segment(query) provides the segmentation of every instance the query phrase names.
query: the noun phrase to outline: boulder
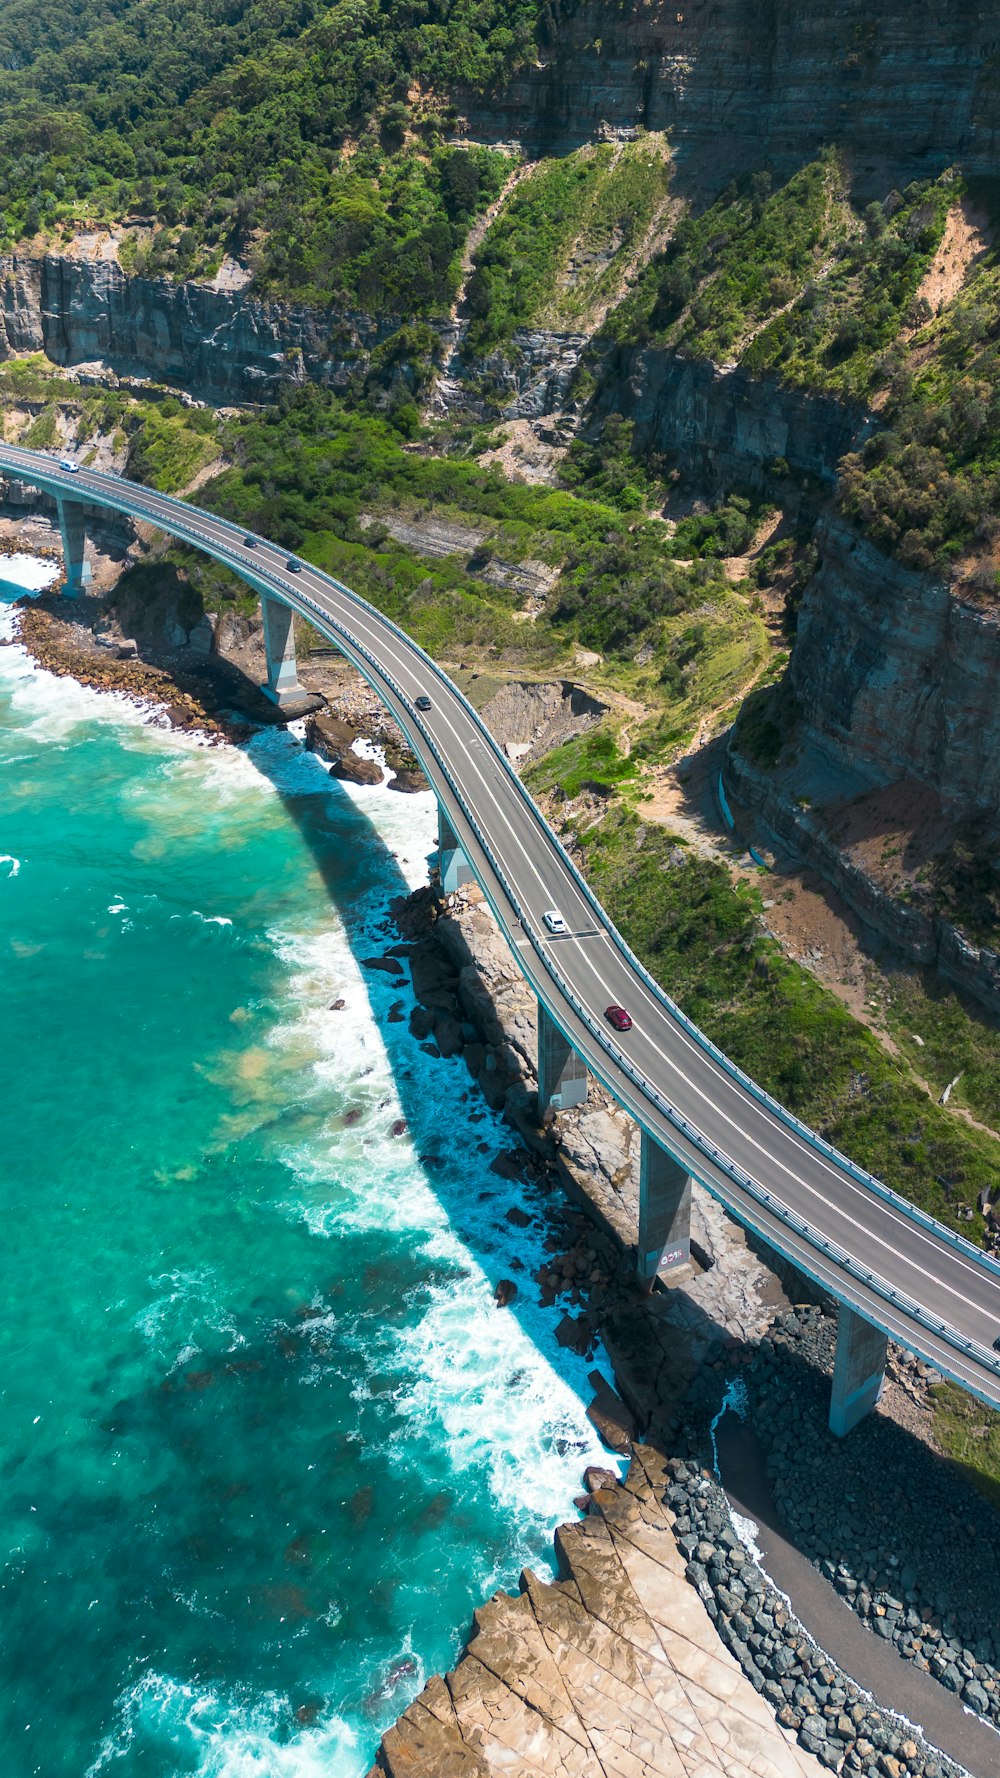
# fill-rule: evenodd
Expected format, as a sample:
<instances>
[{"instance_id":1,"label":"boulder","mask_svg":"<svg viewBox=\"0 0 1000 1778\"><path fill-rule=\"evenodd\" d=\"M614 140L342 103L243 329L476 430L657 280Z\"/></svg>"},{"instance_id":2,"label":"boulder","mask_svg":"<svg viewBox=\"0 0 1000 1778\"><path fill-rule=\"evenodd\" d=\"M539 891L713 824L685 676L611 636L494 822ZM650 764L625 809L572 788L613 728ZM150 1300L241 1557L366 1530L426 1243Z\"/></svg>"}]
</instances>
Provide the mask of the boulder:
<instances>
[{"instance_id":1,"label":"boulder","mask_svg":"<svg viewBox=\"0 0 1000 1778\"><path fill-rule=\"evenodd\" d=\"M608 1448L622 1455L631 1455L636 1429L635 1421L630 1411L600 1372L596 1370L589 1374L588 1380L595 1391L594 1397L587 1409L587 1416Z\"/></svg>"}]
</instances>

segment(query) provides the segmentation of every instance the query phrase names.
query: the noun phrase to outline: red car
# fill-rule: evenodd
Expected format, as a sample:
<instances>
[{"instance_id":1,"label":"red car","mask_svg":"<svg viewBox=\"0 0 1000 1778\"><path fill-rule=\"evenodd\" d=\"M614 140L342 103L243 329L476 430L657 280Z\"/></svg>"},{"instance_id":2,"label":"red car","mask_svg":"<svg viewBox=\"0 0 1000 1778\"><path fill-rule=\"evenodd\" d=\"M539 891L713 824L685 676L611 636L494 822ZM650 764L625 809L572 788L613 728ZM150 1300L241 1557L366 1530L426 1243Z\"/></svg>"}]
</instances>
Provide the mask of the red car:
<instances>
[{"instance_id":1,"label":"red car","mask_svg":"<svg viewBox=\"0 0 1000 1778\"><path fill-rule=\"evenodd\" d=\"M605 1016L614 1029L619 1032L627 1032L632 1028L633 1022L631 1016L623 1007L616 1005L611 1005L606 1010Z\"/></svg>"}]
</instances>

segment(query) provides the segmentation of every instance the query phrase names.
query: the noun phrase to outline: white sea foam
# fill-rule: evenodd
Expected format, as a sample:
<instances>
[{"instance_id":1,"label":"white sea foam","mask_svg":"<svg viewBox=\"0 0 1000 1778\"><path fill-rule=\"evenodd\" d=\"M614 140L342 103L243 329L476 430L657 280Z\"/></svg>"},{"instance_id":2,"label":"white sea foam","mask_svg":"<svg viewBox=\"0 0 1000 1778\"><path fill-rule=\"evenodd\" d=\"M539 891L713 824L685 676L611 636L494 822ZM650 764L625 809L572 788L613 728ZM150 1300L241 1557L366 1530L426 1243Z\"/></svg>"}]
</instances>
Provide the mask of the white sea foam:
<instances>
[{"instance_id":1,"label":"white sea foam","mask_svg":"<svg viewBox=\"0 0 1000 1778\"><path fill-rule=\"evenodd\" d=\"M183 1761L183 1770L205 1778L360 1778L367 1764L351 1726L336 1716L309 1727L295 1727L289 1699L272 1692L257 1695L251 1703L238 1699L227 1700L210 1689L149 1671L117 1700L117 1722L88 1768L86 1778L108 1772L135 1747L168 1747Z\"/></svg>"},{"instance_id":2,"label":"white sea foam","mask_svg":"<svg viewBox=\"0 0 1000 1778\"><path fill-rule=\"evenodd\" d=\"M109 722L138 731L153 729L162 718L154 706L139 703L122 693L91 688L37 667L24 646L16 641L18 616L13 608L0 602L0 641L11 645L0 648L0 685L10 700L21 739L48 745L64 742L82 723Z\"/></svg>"},{"instance_id":3,"label":"white sea foam","mask_svg":"<svg viewBox=\"0 0 1000 1778\"><path fill-rule=\"evenodd\" d=\"M401 1023L382 1029L392 1000L413 1004L409 985L383 973L363 973L356 958L384 948L385 935L376 931L385 885L367 906L351 908L351 936L320 897L313 917L275 925L267 936L287 970L283 1010L269 1038L274 1048L302 1059L318 1126L282 1153L295 1174L285 1210L321 1238L368 1228L405 1234L442 1277L420 1288L417 1325L384 1330L392 1368L402 1373L393 1459L403 1469L414 1432L444 1444L455 1469L484 1473L497 1504L534 1541L568 1511L585 1461L609 1461L584 1414L591 1361L563 1352L553 1337L561 1310L541 1310L528 1279L542 1258L541 1235L509 1226L504 1215L520 1189L489 1172L490 1155L511 1142L498 1118L459 1098L467 1083L462 1066L426 1057ZM263 810L271 799L326 791L319 763L288 732L264 730L244 749L204 749L194 738L151 725L151 713L114 694L93 691L36 670L22 649L0 650L0 677L34 740L62 739L83 721L119 723L125 743L162 750L163 770L140 790L147 819L179 821L177 783L191 786L191 820L211 821L213 809L244 802ZM369 1764L348 1726L338 1720L291 1733L283 1700L268 1696L239 1704L152 1674L120 1699L119 1726L91 1769L96 1774L123 1755L136 1732L168 1737L190 1769L211 1778L350 1778ZM241 1337L222 1304L220 1282L208 1268L151 1278L151 1300L134 1325L167 1368L189 1362L221 1336L235 1346ZM437 833L434 794L401 795L376 787L330 783L328 794L363 808L410 888L424 882ZM523 1281L516 1305L500 1311L492 1292L501 1275ZM416 1133L392 1134L401 1116L418 1126ZM347 1129L342 1120L345 1108L360 1108L362 1117ZM417 1153L432 1150L437 1161L424 1166ZM198 916L219 926L228 916Z\"/></svg>"},{"instance_id":4,"label":"white sea foam","mask_svg":"<svg viewBox=\"0 0 1000 1778\"><path fill-rule=\"evenodd\" d=\"M52 584L59 577L59 564L51 560L22 552L0 557L0 597L9 589L13 589L17 595L27 592L37 592Z\"/></svg>"},{"instance_id":5,"label":"white sea foam","mask_svg":"<svg viewBox=\"0 0 1000 1778\"><path fill-rule=\"evenodd\" d=\"M234 1317L225 1306L220 1281L212 1268L204 1267L185 1271L175 1270L151 1277L149 1283L153 1300L135 1317L133 1325L162 1364L172 1371L183 1367L209 1345L215 1348L220 1337L228 1342L228 1351L235 1350L246 1342Z\"/></svg>"},{"instance_id":6,"label":"white sea foam","mask_svg":"<svg viewBox=\"0 0 1000 1778\"><path fill-rule=\"evenodd\" d=\"M12 855L6 854L0 854L0 866L5 865L9 867L6 873L8 879L17 878L21 867L21 861Z\"/></svg>"},{"instance_id":7,"label":"white sea foam","mask_svg":"<svg viewBox=\"0 0 1000 1778\"><path fill-rule=\"evenodd\" d=\"M422 1294L417 1325L395 1331L391 1368L412 1380L394 1399L401 1420L393 1455L405 1466L409 1442L417 1431L444 1445L455 1470L484 1469L499 1510L551 1525L567 1512L584 1464L609 1460L584 1412L594 1363L561 1350L553 1337L560 1311L542 1311L527 1280L543 1258L540 1233L512 1228L504 1214L520 1190L488 1170L493 1153L510 1143L500 1119L460 1100L466 1077L459 1066L426 1057L406 1033L405 1022L394 1027L395 1062L413 1073L409 1089L396 1079L380 1023L391 1001L402 1000L405 1015L414 1003L408 981L381 973L363 977L354 952L381 949L385 942L374 929L351 943L339 923L309 933L273 931L269 936L289 969L289 1015L273 1030L272 1043L311 1055L315 1094L330 1097L331 1116L324 1135L312 1134L292 1155L298 1188L289 1213L303 1216L314 1233L334 1238L347 1227L409 1235L448 1277ZM432 843L434 812L376 788L377 802L368 812L398 857L405 845L411 881L423 880L423 849ZM499 1276L522 1279L518 1309L497 1309L493 1294ZM392 1134L407 1111L420 1118L417 1147L434 1149L433 1167L421 1165L411 1133ZM363 1115L346 1131L340 1120L345 1101ZM449 1220L460 1205L461 1233ZM345 1001L340 1012L329 1011L335 998ZM359 909L359 922L378 911Z\"/></svg>"}]
</instances>

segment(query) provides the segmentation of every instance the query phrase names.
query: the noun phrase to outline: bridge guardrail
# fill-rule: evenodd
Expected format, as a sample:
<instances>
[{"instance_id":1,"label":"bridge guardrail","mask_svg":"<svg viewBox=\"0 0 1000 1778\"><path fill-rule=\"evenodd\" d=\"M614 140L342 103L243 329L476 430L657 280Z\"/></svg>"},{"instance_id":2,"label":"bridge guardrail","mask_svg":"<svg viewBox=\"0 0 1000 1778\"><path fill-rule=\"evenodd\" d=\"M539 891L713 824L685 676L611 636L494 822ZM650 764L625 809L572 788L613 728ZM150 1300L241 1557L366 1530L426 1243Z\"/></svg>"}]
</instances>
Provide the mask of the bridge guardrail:
<instances>
[{"instance_id":1,"label":"bridge guardrail","mask_svg":"<svg viewBox=\"0 0 1000 1778\"><path fill-rule=\"evenodd\" d=\"M435 760L544 968L598 1045L680 1133L746 1193L847 1273L954 1347L1000 1375L1000 1360L856 1261L757 1182L690 1124L611 1042L562 976L523 915L518 898L438 747L401 686L363 643L304 591L290 588L267 564L237 560L229 563L240 576L266 581L281 602L306 607L357 651L403 703ZM368 601L320 569L309 569L398 637L461 702L499 764L504 769L626 962L691 1038L737 1082L813 1148L902 1213L998 1276L1000 1263L904 1199L811 1130L726 1057L667 994L630 949L470 701L416 642ZM155 495L177 512L180 528L197 545L215 552L219 543L190 522L193 516L230 531L238 548L244 532L230 522L173 496ZM137 484L109 477L108 498L97 503L124 507L157 526L163 515L147 505ZM61 496L85 503L92 489L67 487L57 472L41 471Z\"/></svg>"},{"instance_id":2,"label":"bridge guardrail","mask_svg":"<svg viewBox=\"0 0 1000 1778\"><path fill-rule=\"evenodd\" d=\"M576 995L531 927L524 924L524 915L516 893L465 798L436 742L412 707L410 697L374 654L335 618L303 592L292 595L341 636L351 650L366 659L378 681L382 680L410 712L510 903L544 969L597 1042L647 1098L652 1099L669 1123L748 1195L840 1269L958 1351L981 1363L981 1352L987 1357L988 1367L1000 1373L1000 1363L992 1362L989 1354L941 1318L935 1316L869 1268L864 1267L835 1242L830 1241L704 1137L643 1075L623 1052L607 1040L593 1016Z\"/></svg>"}]
</instances>

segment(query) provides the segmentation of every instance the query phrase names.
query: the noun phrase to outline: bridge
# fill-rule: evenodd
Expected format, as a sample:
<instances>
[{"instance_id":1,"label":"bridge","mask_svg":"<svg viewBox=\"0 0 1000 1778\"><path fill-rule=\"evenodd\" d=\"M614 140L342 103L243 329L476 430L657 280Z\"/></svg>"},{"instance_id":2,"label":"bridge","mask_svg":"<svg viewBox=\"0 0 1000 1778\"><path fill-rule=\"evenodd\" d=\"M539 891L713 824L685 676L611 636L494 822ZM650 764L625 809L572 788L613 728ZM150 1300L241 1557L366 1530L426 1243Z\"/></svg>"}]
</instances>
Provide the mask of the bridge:
<instances>
[{"instance_id":1,"label":"bridge","mask_svg":"<svg viewBox=\"0 0 1000 1778\"><path fill-rule=\"evenodd\" d=\"M42 489L56 500L64 545L67 594L78 595L87 586L86 508L111 508L204 551L234 571L261 596L270 696L281 706L301 697L294 652L293 612L306 619L357 667L404 731L438 799L441 881L446 891L474 878L479 883L538 1002L540 1111L565 1109L584 1100L589 1074L598 1078L641 1128L637 1272L646 1286L689 1262L690 1180L699 1180L741 1223L838 1301L839 1320L830 1423L843 1436L879 1400L889 1336L991 1406L1000 1406L1000 1356L992 1348L1000 1329L1000 1264L903 1199L812 1132L729 1061L689 1020L632 954L471 704L440 668L401 629L346 587L304 562L292 570L287 551L189 503L103 473L65 471L47 454L1 445L0 473ZM609 1003L628 1007L635 1023L628 1034L613 1033L604 1016ZM568 931L550 933L543 915L556 908Z\"/></svg>"}]
</instances>

